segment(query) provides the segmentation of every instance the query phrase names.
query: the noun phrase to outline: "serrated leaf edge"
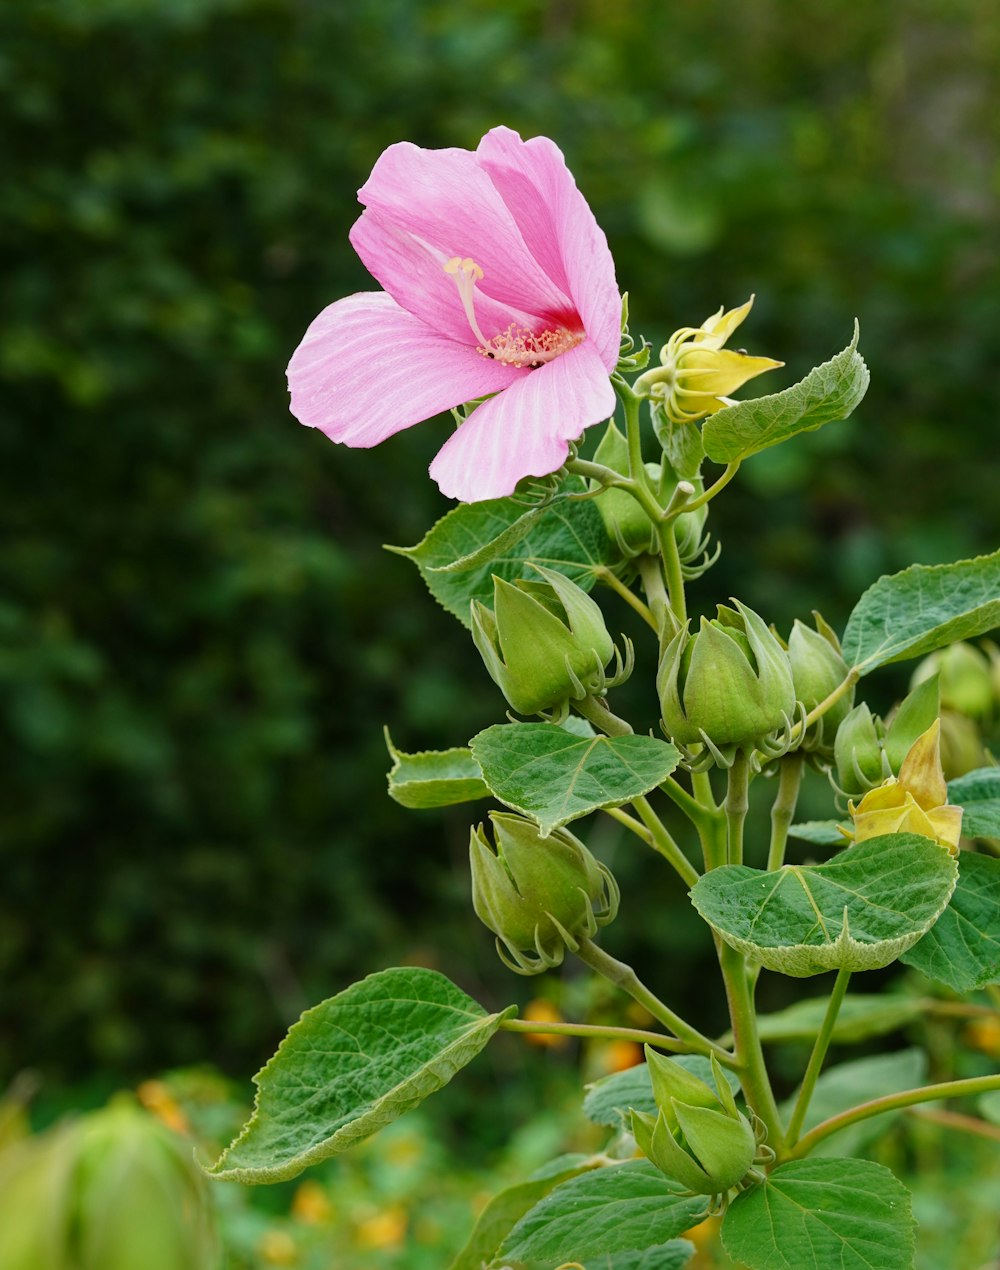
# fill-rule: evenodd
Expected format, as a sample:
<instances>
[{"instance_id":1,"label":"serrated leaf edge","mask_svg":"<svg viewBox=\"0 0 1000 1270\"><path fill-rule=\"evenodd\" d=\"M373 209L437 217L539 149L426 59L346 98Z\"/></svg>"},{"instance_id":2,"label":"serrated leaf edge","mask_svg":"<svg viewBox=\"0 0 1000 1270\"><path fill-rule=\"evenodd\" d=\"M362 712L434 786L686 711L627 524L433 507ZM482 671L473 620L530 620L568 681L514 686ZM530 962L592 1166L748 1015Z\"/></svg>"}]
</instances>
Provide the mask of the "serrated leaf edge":
<instances>
[{"instance_id":1,"label":"serrated leaf edge","mask_svg":"<svg viewBox=\"0 0 1000 1270\"><path fill-rule=\"evenodd\" d=\"M336 996L307 1009L290 1028L275 1053L253 1079L257 1089L250 1118L237 1136L212 1165L201 1165L203 1171L216 1180L229 1180L252 1184L274 1183L294 1178L306 1168L329 1158L386 1126L445 1085L479 1053L504 1020L517 1013L518 1007L513 1005L500 1012L473 1019L460 1035L426 1065L368 1105L366 1111L321 1142L278 1165L268 1167L240 1166L223 1168L224 1161L248 1138L262 1116L261 1103L267 1091L265 1085L270 1072L278 1063L295 1030L311 1016L323 1010ZM470 1035L479 1030L487 1032L480 1047L463 1062L448 1062L454 1051L465 1046ZM400 1102L401 1092L427 1076L434 1081L426 1090ZM387 973L379 970L350 986L345 992ZM450 983L440 972L426 970L430 973Z\"/></svg>"}]
</instances>

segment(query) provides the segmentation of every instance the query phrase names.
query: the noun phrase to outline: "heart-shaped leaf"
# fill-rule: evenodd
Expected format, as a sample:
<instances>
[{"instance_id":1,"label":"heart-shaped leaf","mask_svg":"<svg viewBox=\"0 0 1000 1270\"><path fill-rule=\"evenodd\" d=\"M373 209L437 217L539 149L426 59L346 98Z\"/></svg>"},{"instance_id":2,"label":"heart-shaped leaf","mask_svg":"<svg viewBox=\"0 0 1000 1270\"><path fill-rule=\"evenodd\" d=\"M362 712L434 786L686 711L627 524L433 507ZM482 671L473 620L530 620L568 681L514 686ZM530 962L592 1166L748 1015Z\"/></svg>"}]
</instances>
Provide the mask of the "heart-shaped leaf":
<instances>
[{"instance_id":1,"label":"heart-shaped leaf","mask_svg":"<svg viewBox=\"0 0 1000 1270\"><path fill-rule=\"evenodd\" d=\"M823 864L807 866L787 865L772 873L739 866L722 866L701 877L691 892L692 902L708 923L732 946L762 963L766 968L800 978L833 969L862 970L884 967L909 948L933 925L947 904L957 879L955 858L930 839L911 834L892 834L863 841Z\"/></svg>"}]
</instances>

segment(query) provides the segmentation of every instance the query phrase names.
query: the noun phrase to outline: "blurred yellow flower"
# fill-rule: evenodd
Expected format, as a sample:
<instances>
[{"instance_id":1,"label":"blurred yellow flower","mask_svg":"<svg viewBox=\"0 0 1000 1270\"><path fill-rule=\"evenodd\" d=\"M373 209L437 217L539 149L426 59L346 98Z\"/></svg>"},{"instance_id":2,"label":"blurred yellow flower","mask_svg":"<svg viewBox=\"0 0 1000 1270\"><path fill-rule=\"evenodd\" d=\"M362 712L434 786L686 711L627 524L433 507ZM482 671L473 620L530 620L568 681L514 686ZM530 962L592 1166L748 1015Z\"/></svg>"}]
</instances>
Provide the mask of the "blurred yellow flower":
<instances>
[{"instance_id":1,"label":"blurred yellow flower","mask_svg":"<svg viewBox=\"0 0 1000 1270\"><path fill-rule=\"evenodd\" d=\"M661 405L668 418L675 423L695 422L733 403L729 395L751 379L784 363L763 357L751 357L744 352L724 349L726 342L750 311L754 296L743 305L729 312L721 308L698 328L682 327L674 333L660 351L661 366L643 373L635 383L635 391Z\"/></svg>"},{"instance_id":2,"label":"blurred yellow flower","mask_svg":"<svg viewBox=\"0 0 1000 1270\"><path fill-rule=\"evenodd\" d=\"M156 1080L146 1080L138 1086L136 1092L140 1103L170 1129L181 1134L189 1134L189 1124L183 1111L163 1082Z\"/></svg>"},{"instance_id":3,"label":"blurred yellow flower","mask_svg":"<svg viewBox=\"0 0 1000 1270\"><path fill-rule=\"evenodd\" d=\"M293 1266L298 1259L298 1252L294 1241L288 1233L281 1230L274 1229L265 1232L260 1242L260 1252L263 1259L268 1265L285 1266Z\"/></svg>"},{"instance_id":4,"label":"blurred yellow flower","mask_svg":"<svg viewBox=\"0 0 1000 1270\"><path fill-rule=\"evenodd\" d=\"M333 1211L333 1207L329 1197L322 1185L313 1179L307 1179L297 1188L292 1201L291 1212L294 1219L308 1225L324 1224L329 1221Z\"/></svg>"},{"instance_id":5,"label":"blurred yellow flower","mask_svg":"<svg viewBox=\"0 0 1000 1270\"><path fill-rule=\"evenodd\" d=\"M526 1021L538 1023L559 1023L564 1021L559 1009L549 1000L542 998L535 998L525 1006L522 1017ZM528 1033L525 1038L528 1043L543 1048L564 1049L570 1042L570 1037L551 1033Z\"/></svg>"},{"instance_id":6,"label":"blurred yellow flower","mask_svg":"<svg viewBox=\"0 0 1000 1270\"><path fill-rule=\"evenodd\" d=\"M605 1072L610 1073L622 1071L638 1065L644 1061L643 1051L640 1045L630 1040L615 1040L603 1047L600 1056L600 1065Z\"/></svg>"},{"instance_id":7,"label":"blurred yellow flower","mask_svg":"<svg viewBox=\"0 0 1000 1270\"><path fill-rule=\"evenodd\" d=\"M360 1248L375 1249L397 1248L401 1246L406 1235L407 1219L405 1210L400 1205L395 1205L359 1223L355 1231L357 1244Z\"/></svg>"},{"instance_id":8,"label":"blurred yellow flower","mask_svg":"<svg viewBox=\"0 0 1000 1270\"><path fill-rule=\"evenodd\" d=\"M969 1046L995 1059L1000 1059L1000 1018L995 1016L976 1019L968 1024L963 1033L963 1038Z\"/></svg>"},{"instance_id":9,"label":"blurred yellow flower","mask_svg":"<svg viewBox=\"0 0 1000 1270\"><path fill-rule=\"evenodd\" d=\"M953 854L957 853L961 834L962 808L947 803L947 788L940 757L940 720L936 721L916 739L903 761L898 778L890 777L881 785L869 791L856 806L852 801L848 804L853 823L853 840L859 842L882 835L907 832L930 838Z\"/></svg>"}]
</instances>

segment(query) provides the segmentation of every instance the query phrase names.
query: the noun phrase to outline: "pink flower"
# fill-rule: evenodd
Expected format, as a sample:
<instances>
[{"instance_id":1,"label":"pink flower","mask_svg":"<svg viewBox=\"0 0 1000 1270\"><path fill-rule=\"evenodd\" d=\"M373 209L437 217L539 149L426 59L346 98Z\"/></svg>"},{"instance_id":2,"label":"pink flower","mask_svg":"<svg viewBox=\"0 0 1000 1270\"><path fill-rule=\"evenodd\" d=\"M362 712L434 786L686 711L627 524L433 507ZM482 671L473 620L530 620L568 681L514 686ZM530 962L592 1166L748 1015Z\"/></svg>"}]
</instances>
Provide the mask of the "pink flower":
<instances>
[{"instance_id":1,"label":"pink flower","mask_svg":"<svg viewBox=\"0 0 1000 1270\"><path fill-rule=\"evenodd\" d=\"M619 351L621 304L608 245L555 144L544 136L525 142L507 127L489 131L475 152L456 149L424 150L409 143L392 144L382 155L358 196L365 209L350 233L352 245L384 291L356 293L329 306L313 321L287 367L293 415L351 447L372 447L395 433L460 404L489 396L448 439L429 468L444 494L469 502L509 495L522 477L551 474L565 462L569 441L613 413L616 399L609 378Z\"/></svg>"}]
</instances>

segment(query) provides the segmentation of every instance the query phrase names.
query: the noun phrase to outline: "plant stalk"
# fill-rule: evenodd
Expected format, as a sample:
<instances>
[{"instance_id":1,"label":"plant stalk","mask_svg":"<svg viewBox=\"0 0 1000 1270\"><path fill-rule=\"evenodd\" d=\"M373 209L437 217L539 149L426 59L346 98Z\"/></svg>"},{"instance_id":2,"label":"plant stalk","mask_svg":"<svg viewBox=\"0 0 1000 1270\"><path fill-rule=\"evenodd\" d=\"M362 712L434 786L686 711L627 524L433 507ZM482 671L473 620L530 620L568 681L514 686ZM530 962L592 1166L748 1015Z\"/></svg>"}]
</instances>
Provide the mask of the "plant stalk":
<instances>
[{"instance_id":1,"label":"plant stalk","mask_svg":"<svg viewBox=\"0 0 1000 1270\"><path fill-rule=\"evenodd\" d=\"M851 971L842 968L837 975L820 1031L816 1039L786 1133L786 1143L792 1147L798 1139L833 1032L836 1022L851 976Z\"/></svg>"},{"instance_id":2,"label":"plant stalk","mask_svg":"<svg viewBox=\"0 0 1000 1270\"><path fill-rule=\"evenodd\" d=\"M803 1158L823 1140L843 1128L886 1111L901 1109L927 1102L956 1097L969 1096L1000 1089L1000 1073L992 1075L944 1082L870 1100L824 1121L801 1137L793 1148L780 1156L784 1160Z\"/></svg>"},{"instance_id":3,"label":"plant stalk","mask_svg":"<svg viewBox=\"0 0 1000 1270\"><path fill-rule=\"evenodd\" d=\"M685 1021L661 1001L638 977L632 967L616 959L589 940L583 939L575 954L593 970L628 994L680 1040L685 1041L697 1052L707 1056L712 1054L725 1066L735 1069L738 1065L734 1056Z\"/></svg>"}]
</instances>

